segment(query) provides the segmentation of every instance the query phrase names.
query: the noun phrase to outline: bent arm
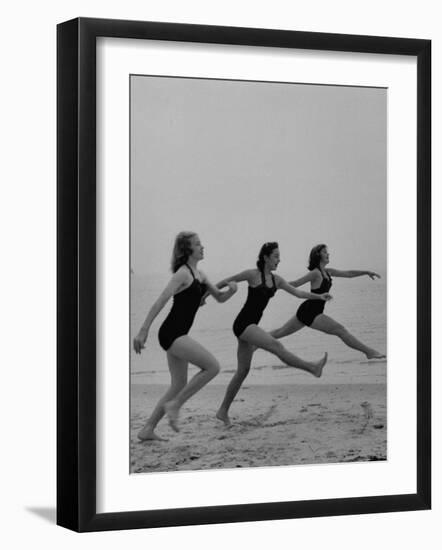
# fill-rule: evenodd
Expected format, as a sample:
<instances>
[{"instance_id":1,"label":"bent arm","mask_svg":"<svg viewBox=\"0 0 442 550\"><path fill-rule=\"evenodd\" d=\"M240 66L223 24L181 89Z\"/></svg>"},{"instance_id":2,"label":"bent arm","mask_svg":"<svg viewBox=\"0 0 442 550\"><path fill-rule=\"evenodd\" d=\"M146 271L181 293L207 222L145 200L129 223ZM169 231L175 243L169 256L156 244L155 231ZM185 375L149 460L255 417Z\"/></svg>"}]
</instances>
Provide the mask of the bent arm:
<instances>
[{"instance_id":1,"label":"bent arm","mask_svg":"<svg viewBox=\"0 0 442 550\"><path fill-rule=\"evenodd\" d=\"M352 278L368 275L372 279L376 278L380 278L380 275L372 271L364 270L339 270L331 268L327 270L330 274L330 275L335 277Z\"/></svg>"},{"instance_id":2,"label":"bent arm","mask_svg":"<svg viewBox=\"0 0 442 550\"><path fill-rule=\"evenodd\" d=\"M205 304L206 299L210 294L214 296L217 301L223 302L230 298L236 291L237 287L231 292L230 288L227 293L232 292L224 297L224 293L220 293L218 296L222 298L221 300L217 298L217 293L223 288L230 285L228 283L235 283L243 281L249 281L253 270L245 270L237 274L226 278L220 281L214 286L212 284L212 292L208 284L208 289L202 298L201 305Z\"/></svg>"},{"instance_id":3,"label":"bent arm","mask_svg":"<svg viewBox=\"0 0 442 550\"><path fill-rule=\"evenodd\" d=\"M276 276L277 287L299 298L304 299L312 299L319 300L321 295L309 292L296 289L292 284L287 282L280 276Z\"/></svg>"},{"instance_id":4,"label":"bent arm","mask_svg":"<svg viewBox=\"0 0 442 550\"><path fill-rule=\"evenodd\" d=\"M229 282L236 282L236 283L244 281L249 281L250 283L250 280L253 270L249 269L250 270L245 270L232 276L226 278L217 283L216 286L219 289L221 289L228 285Z\"/></svg>"},{"instance_id":5,"label":"bent arm","mask_svg":"<svg viewBox=\"0 0 442 550\"><path fill-rule=\"evenodd\" d=\"M290 281L289 284L294 287L298 287L303 285L308 282L312 281L314 277L314 273L310 271L305 275L304 276L293 281Z\"/></svg>"},{"instance_id":6,"label":"bent arm","mask_svg":"<svg viewBox=\"0 0 442 550\"><path fill-rule=\"evenodd\" d=\"M204 294L203 301L209 293L214 297L217 302L222 303L226 302L237 290L237 286L235 281L229 280L224 286L230 287L225 291L221 291L219 285L214 285L210 282L206 276L204 276L204 282L207 286L208 291Z\"/></svg>"}]
</instances>

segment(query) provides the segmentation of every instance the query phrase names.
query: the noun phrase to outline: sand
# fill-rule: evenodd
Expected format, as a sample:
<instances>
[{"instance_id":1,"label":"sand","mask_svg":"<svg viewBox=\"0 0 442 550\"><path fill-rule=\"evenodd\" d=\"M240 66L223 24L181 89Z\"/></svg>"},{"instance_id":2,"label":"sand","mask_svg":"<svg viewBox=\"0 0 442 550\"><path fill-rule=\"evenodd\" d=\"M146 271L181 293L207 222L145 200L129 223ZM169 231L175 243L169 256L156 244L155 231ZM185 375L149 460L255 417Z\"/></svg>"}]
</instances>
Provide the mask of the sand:
<instances>
[{"instance_id":1,"label":"sand","mask_svg":"<svg viewBox=\"0 0 442 550\"><path fill-rule=\"evenodd\" d=\"M169 440L164 442L140 442L136 436L159 398L168 388L164 385L133 384L131 388L131 431L130 456L132 473L268 466L386 460L387 449L386 384L354 384L250 385L246 383L241 389L230 410L232 425L229 429L214 416L224 394L226 385L210 384L188 401L181 410L178 433L172 431L164 417L158 425L157 434Z\"/></svg>"}]
</instances>

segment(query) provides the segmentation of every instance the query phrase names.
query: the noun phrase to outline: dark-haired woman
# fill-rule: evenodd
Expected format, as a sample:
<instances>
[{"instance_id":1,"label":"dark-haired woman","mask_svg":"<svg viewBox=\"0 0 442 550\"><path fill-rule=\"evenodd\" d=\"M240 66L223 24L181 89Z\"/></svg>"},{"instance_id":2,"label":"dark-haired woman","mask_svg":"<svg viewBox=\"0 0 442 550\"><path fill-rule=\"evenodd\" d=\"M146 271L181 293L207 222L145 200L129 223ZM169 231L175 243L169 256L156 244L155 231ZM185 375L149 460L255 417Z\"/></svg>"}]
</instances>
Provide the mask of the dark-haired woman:
<instances>
[{"instance_id":1,"label":"dark-haired woman","mask_svg":"<svg viewBox=\"0 0 442 550\"><path fill-rule=\"evenodd\" d=\"M261 348L274 354L286 364L306 371L317 377L321 376L323 368L327 360L327 354L320 360L316 362L308 362L301 359L289 351L275 338L258 326L258 324L267 305L278 289L282 289L299 298L309 298L314 297L325 301L332 297L327 293L317 295L297 290L281 277L272 273L277 267L280 261L280 254L277 242L263 244L260 252L256 269L249 269L226 279L217 284L218 289L235 282L248 281L248 297L233 325L233 331L238 340L238 347L237 354L238 364L237 371L229 384L223 401L216 416L226 424L230 425L228 413L231 403L239 390L250 369L251 361L253 353L256 348Z\"/></svg>"},{"instance_id":2,"label":"dark-haired woman","mask_svg":"<svg viewBox=\"0 0 442 550\"><path fill-rule=\"evenodd\" d=\"M306 326L310 327L325 333L337 336L348 346L365 354L368 359L381 359L386 357L374 349L367 346L356 338L342 325L323 313L325 302L315 297L302 303L298 309L296 315L281 327L269 333L275 338L281 338L298 331ZM330 291L332 283L332 277L339 277L352 278L366 275L373 279L381 277L376 273L371 271L326 269L329 262L329 253L326 244L321 244L314 247L310 253L307 275L289 283L294 287L298 287L310 281L312 293L319 294Z\"/></svg>"},{"instance_id":3,"label":"dark-haired woman","mask_svg":"<svg viewBox=\"0 0 442 550\"><path fill-rule=\"evenodd\" d=\"M206 276L197 267L199 261L203 259L203 247L197 234L190 232L182 232L176 237L172 259L172 267L173 277L151 308L133 344L136 353L141 353L147 338L151 324L173 295L173 305L168 315L160 327L158 335L160 344L166 352L171 378L171 386L160 400L145 425L138 434L139 440L162 440L154 432L156 426L162 417L167 414L169 423L174 430L178 431L178 413L183 404L218 374L220 367L215 357L200 344L188 335L203 295L208 292L219 302L224 302L236 292L238 286L233 282L228 284L228 290L223 292L209 282ZM191 380L187 381L189 363L196 365L200 370Z\"/></svg>"}]
</instances>

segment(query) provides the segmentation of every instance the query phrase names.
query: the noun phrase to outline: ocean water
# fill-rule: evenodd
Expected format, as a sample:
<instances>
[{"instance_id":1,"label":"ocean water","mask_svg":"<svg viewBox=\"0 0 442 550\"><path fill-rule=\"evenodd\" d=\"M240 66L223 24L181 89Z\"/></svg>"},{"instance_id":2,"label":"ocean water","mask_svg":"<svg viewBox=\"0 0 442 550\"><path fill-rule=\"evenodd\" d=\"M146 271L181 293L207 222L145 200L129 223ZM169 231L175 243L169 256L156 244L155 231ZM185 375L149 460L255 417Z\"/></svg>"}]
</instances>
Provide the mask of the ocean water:
<instances>
[{"instance_id":1,"label":"ocean water","mask_svg":"<svg viewBox=\"0 0 442 550\"><path fill-rule=\"evenodd\" d=\"M334 299L326 304L325 313L341 323L355 336L365 344L385 353L387 344L387 287L385 277L374 281L365 276L352 279L334 278L331 293ZM387 361L368 361L363 354L346 346L339 338L306 327L292 335L285 337L281 341L290 351L307 360L318 360L326 350L330 358L318 383L386 383ZM237 340L232 331L232 324L245 301L247 293L247 283L239 283L239 291L223 305L209 297L206 305L199 310L190 335L214 354L221 364L221 372L215 383L227 383L236 369L236 354ZM159 344L157 336L158 330L172 305L171 300L152 324L145 350L138 356L131 348L130 363L131 383L168 383L170 379L167 365L166 354ZM315 379L310 375L292 367L285 367L277 357L260 349L254 353L251 372L244 384L295 384L312 383ZM160 276L141 276L134 273L131 277L131 340L136 335L150 308L168 281L170 275L166 273ZM266 308L260 325L265 331L279 327L295 314L302 301L280 289ZM193 375L194 367L190 366L188 374ZM211 276L214 283L222 278ZM308 284L301 289L308 290Z\"/></svg>"}]
</instances>

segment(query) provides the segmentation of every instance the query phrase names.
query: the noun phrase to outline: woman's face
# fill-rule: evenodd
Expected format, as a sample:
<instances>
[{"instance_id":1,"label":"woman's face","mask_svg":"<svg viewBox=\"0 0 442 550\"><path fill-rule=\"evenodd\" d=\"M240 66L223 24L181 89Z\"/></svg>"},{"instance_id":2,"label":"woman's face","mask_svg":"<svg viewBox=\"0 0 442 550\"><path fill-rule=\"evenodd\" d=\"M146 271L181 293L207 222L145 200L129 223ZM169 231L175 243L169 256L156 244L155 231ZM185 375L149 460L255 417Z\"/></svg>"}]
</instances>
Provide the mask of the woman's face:
<instances>
[{"instance_id":1,"label":"woman's face","mask_svg":"<svg viewBox=\"0 0 442 550\"><path fill-rule=\"evenodd\" d=\"M322 263L325 265L329 263L329 257L330 259L329 253L327 247L325 247L321 250L320 255L321 264Z\"/></svg>"},{"instance_id":2,"label":"woman's face","mask_svg":"<svg viewBox=\"0 0 442 550\"><path fill-rule=\"evenodd\" d=\"M202 244L198 235L194 235L196 236L191 237L190 242L192 250L192 253L190 257L194 259L195 260L202 260L204 256L204 248Z\"/></svg>"},{"instance_id":3,"label":"woman's face","mask_svg":"<svg viewBox=\"0 0 442 550\"><path fill-rule=\"evenodd\" d=\"M270 254L270 255L264 257L267 266L272 272L272 270L276 270L278 265L280 262L280 253L279 248L275 248Z\"/></svg>"}]
</instances>

